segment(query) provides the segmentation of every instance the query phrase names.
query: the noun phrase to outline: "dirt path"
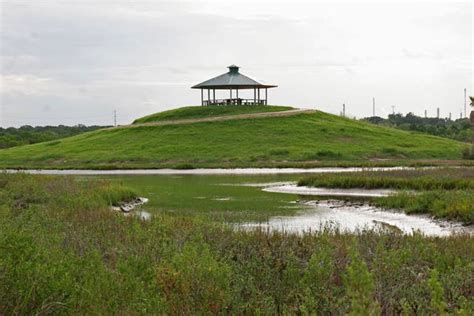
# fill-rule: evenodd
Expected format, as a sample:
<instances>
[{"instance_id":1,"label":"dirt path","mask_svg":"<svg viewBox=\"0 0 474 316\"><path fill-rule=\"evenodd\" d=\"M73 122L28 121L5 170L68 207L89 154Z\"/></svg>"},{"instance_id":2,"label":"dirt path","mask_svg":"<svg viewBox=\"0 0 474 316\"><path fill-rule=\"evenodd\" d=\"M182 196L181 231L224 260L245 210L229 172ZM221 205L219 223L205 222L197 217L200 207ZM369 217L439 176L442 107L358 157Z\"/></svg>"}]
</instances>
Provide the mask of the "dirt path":
<instances>
[{"instance_id":1,"label":"dirt path","mask_svg":"<svg viewBox=\"0 0 474 316\"><path fill-rule=\"evenodd\" d=\"M256 118L279 117L284 117L296 115L304 113L314 113L316 110L306 109L297 109L293 110L274 112L268 112L256 113L244 114L230 115L201 118L190 119L172 120L163 121L147 123L143 123L127 125L120 126L115 128L129 128L145 126L156 126L177 125L197 123L206 122L210 122L223 121Z\"/></svg>"}]
</instances>

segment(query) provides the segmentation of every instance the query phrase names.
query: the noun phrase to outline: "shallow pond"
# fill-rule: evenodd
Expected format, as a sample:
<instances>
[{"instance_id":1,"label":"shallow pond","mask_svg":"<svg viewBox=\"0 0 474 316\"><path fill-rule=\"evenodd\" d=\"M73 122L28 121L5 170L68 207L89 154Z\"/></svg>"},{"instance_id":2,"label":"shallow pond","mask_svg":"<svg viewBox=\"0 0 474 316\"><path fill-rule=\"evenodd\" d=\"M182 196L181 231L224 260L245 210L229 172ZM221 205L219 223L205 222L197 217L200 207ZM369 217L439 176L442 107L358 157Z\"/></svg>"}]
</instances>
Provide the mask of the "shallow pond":
<instances>
[{"instance_id":1,"label":"shallow pond","mask_svg":"<svg viewBox=\"0 0 474 316\"><path fill-rule=\"evenodd\" d=\"M120 182L135 189L140 195L150 198L145 210L150 213L163 212L178 216L199 216L218 221L235 223L239 227L246 229L257 227L272 230L282 230L301 233L305 231L316 230L329 226L351 232L366 228L383 228L408 233L419 231L427 235L444 236L453 233L473 233L473 227L467 228L457 224L433 220L426 216L407 215L399 212L389 212L370 206L361 200L376 196L381 196L391 193L387 190L336 190L300 188L295 186L295 181L300 178L301 174L275 174L271 175L119 175L98 177Z\"/></svg>"}]
</instances>

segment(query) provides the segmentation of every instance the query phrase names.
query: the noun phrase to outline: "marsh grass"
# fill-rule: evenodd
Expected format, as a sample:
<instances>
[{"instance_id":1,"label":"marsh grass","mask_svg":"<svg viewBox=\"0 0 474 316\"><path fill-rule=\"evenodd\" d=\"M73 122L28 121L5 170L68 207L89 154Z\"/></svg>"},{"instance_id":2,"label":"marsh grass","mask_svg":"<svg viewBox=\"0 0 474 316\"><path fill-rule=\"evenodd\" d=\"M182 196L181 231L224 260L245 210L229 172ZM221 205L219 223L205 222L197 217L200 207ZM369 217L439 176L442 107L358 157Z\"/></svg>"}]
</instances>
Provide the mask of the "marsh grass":
<instances>
[{"instance_id":1,"label":"marsh grass","mask_svg":"<svg viewBox=\"0 0 474 316\"><path fill-rule=\"evenodd\" d=\"M388 171L371 171L350 173L317 174L304 177L297 182L299 186L342 188L387 189L414 190L455 190L474 189L474 168L435 168L431 169L400 170Z\"/></svg>"},{"instance_id":2,"label":"marsh grass","mask_svg":"<svg viewBox=\"0 0 474 316\"><path fill-rule=\"evenodd\" d=\"M467 225L474 225L474 190L457 190L445 191L437 190L435 191L425 191L415 194L412 192L401 192L387 197L377 198L373 201L377 206L389 209L402 209L409 214L429 214L437 218L447 218L445 219L460 221Z\"/></svg>"},{"instance_id":3,"label":"marsh grass","mask_svg":"<svg viewBox=\"0 0 474 316\"><path fill-rule=\"evenodd\" d=\"M382 230L364 230L354 234L346 234L330 229L298 235L261 230L241 231L205 219L155 214L151 221L144 222L134 217L125 217L108 209L112 201L129 196L129 190L104 182L77 181L71 178L0 174L0 314L294 314L298 313L343 314L358 314L381 313L387 315L404 313L413 314L473 313L474 242L470 236L458 235L447 238L431 238L415 233L412 237ZM104 195L101 190L123 192Z\"/></svg>"},{"instance_id":4,"label":"marsh grass","mask_svg":"<svg viewBox=\"0 0 474 316\"><path fill-rule=\"evenodd\" d=\"M468 225L474 224L474 168L440 168L435 169L401 170L385 172L370 172L321 175L314 175L302 178L298 181L298 185L303 186L341 188L386 189L393 189L402 191L386 197L377 198L372 201L377 206L389 209L401 209L410 214L429 214L435 217L461 221Z\"/></svg>"}]
</instances>

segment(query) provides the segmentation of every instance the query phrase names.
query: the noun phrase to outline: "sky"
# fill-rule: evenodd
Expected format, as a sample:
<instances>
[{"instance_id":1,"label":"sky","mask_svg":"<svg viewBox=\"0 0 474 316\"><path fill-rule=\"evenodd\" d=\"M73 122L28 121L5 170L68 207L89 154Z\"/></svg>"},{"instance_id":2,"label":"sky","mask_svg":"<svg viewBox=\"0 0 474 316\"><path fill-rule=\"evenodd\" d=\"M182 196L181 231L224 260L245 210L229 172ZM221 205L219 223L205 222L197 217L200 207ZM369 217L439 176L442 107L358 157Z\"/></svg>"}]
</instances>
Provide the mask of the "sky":
<instances>
[{"instance_id":1,"label":"sky","mask_svg":"<svg viewBox=\"0 0 474 316\"><path fill-rule=\"evenodd\" d=\"M332 2L264 1L233 1L59 0L0 0L0 126L43 125L112 125L117 110L117 124L128 124L136 118L156 112L183 106L200 104L200 92L191 86L226 72L229 64L239 64L242 73L279 87L269 90L269 103L314 109L339 114L344 103L348 115L360 118L372 115L372 97L376 99L376 116L386 116L392 112L423 114L425 109L434 117L439 106L442 118L451 114L457 119L464 107L464 87L470 95L474 95L473 2L423 1Z\"/></svg>"}]
</instances>

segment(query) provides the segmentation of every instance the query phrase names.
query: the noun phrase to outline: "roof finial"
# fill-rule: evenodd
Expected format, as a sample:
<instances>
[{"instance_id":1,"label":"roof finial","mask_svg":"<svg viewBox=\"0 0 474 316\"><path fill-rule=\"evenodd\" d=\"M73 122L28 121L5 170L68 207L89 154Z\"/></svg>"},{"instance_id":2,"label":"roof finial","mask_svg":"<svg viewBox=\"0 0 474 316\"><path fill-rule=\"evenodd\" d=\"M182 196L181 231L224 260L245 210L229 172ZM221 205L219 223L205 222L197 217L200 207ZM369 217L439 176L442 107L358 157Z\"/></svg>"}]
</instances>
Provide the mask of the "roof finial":
<instances>
[{"instance_id":1,"label":"roof finial","mask_svg":"<svg viewBox=\"0 0 474 316\"><path fill-rule=\"evenodd\" d=\"M239 67L234 64L233 64L229 66L228 66L230 74L231 73L238 73L239 71Z\"/></svg>"}]
</instances>

